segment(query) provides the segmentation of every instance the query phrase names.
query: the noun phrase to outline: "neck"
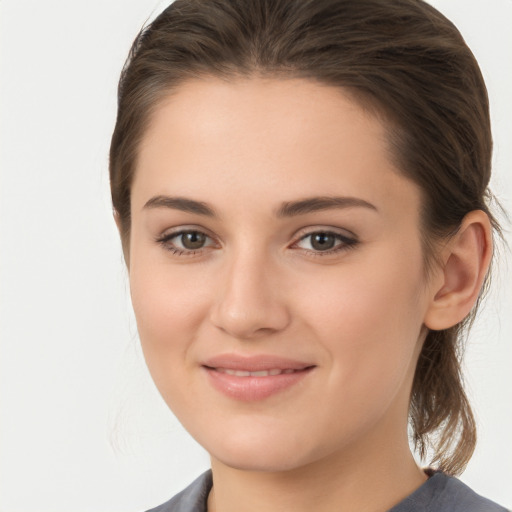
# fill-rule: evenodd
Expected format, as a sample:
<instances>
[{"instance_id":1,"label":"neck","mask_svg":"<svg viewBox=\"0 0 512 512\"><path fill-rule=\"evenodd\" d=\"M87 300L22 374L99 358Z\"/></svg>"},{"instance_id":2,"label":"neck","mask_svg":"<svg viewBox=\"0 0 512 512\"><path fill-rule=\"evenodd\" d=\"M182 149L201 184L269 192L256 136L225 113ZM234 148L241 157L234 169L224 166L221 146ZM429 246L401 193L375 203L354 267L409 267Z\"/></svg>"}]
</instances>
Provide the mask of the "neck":
<instances>
[{"instance_id":1,"label":"neck","mask_svg":"<svg viewBox=\"0 0 512 512\"><path fill-rule=\"evenodd\" d=\"M291 510L298 512L333 512L357 510L363 512L385 512L401 501L419 487L427 478L424 472L419 469L413 459L406 436L400 441L382 443L382 439L368 439L364 451L352 446L350 451L331 455L328 459L321 459L296 469L276 472L243 470L229 467L212 458L213 481L214 485L208 501L208 512L279 512Z\"/></svg>"},{"instance_id":2,"label":"neck","mask_svg":"<svg viewBox=\"0 0 512 512\"><path fill-rule=\"evenodd\" d=\"M337 450L331 451L329 456L317 459L291 469L269 471L231 467L212 457L213 488L208 499L208 512L280 512L292 510L296 512L342 512L346 511L371 512L386 512L411 494L427 480L427 476L417 465L410 450L407 430L409 404L414 368L412 364L408 375L409 387L403 386L384 416L365 432L360 432L356 440L349 441Z\"/></svg>"}]
</instances>

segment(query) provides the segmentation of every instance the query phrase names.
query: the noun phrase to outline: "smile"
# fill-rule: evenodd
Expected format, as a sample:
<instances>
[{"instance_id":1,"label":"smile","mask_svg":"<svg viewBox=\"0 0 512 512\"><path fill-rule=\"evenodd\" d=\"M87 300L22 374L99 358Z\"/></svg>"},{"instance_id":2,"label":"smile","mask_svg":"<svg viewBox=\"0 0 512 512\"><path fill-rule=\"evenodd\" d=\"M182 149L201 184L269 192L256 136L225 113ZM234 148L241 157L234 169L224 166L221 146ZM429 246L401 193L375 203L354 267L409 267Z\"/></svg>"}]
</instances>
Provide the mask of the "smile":
<instances>
[{"instance_id":1,"label":"smile","mask_svg":"<svg viewBox=\"0 0 512 512\"><path fill-rule=\"evenodd\" d=\"M225 368L214 368L216 371L230 375L241 377L261 377L274 376L282 374L288 374L296 372L302 370L286 369L275 369L255 371L251 371L237 370Z\"/></svg>"},{"instance_id":2,"label":"smile","mask_svg":"<svg viewBox=\"0 0 512 512\"><path fill-rule=\"evenodd\" d=\"M208 383L217 391L230 398L239 401L252 401L263 400L293 387L304 379L313 371L316 366L312 364L269 355L247 356L241 356L234 354L226 354L211 358L201 365L203 370L206 374Z\"/></svg>"}]
</instances>

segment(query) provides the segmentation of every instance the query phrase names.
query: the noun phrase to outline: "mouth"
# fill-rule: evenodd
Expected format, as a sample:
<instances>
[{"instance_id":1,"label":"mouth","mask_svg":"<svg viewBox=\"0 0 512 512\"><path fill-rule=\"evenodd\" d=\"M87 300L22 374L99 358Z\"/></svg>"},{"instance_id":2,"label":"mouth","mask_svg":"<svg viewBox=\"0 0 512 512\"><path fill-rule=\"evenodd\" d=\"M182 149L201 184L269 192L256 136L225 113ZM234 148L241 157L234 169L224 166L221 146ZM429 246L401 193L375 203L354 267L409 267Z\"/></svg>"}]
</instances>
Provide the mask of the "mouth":
<instances>
[{"instance_id":1,"label":"mouth","mask_svg":"<svg viewBox=\"0 0 512 512\"><path fill-rule=\"evenodd\" d=\"M282 392L294 386L303 380L313 371L316 366L308 363L266 355L245 357L234 355L221 355L205 361L202 367L208 377L209 382L215 390L232 399L240 401L251 401L262 400Z\"/></svg>"},{"instance_id":2,"label":"mouth","mask_svg":"<svg viewBox=\"0 0 512 512\"><path fill-rule=\"evenodd\" d=\"M254 371L238 370L227 368L209 368L212 370L234 376L239 377L263 377L274 376L284 374L291 374L291 373L303 371L304 370L288 369L275 369Z\"/></svg>"}]
</instances>

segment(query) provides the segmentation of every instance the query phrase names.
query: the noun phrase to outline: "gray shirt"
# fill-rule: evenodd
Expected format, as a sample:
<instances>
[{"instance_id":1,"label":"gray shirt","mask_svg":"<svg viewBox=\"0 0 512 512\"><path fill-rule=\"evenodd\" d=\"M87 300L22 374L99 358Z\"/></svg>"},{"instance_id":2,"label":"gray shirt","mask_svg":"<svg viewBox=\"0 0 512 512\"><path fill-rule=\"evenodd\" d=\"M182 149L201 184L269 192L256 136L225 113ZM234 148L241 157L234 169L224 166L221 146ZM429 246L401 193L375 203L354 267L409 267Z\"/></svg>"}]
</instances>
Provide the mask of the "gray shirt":
<instances>
[{"instance_id":1,"label":"gray shirt","mask_svg":"<svg viewBox=\"0 0 512 512\"><path fill-rule=\"evenodd\" d=\"M441 472L434 472L426 482L409 496L392 508L388 512L508 512L505 508L489 500L478 495L458 479L447 475ZM167 502L146 512L207 512L207 498L212 486L212 476L211 471L206 471L184 490Z\"/></svg>"}]
</instances>

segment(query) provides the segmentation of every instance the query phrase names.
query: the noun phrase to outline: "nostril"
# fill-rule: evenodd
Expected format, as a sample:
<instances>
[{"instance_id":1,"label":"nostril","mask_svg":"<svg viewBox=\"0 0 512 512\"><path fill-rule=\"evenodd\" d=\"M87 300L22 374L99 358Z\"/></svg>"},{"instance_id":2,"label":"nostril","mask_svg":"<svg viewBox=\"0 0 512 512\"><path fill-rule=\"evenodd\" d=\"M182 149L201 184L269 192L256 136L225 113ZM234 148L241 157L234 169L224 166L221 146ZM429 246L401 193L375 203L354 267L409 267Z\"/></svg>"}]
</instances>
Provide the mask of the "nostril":
<instances>
[{"instance_id":1,"label":"nostril","mask_svg":"<svg viewBox=\"0 0 512 512\"><path fill-rule=\"evenodd\" d=\"M248 250L242 254L238 252L230 261L226 263L225 272L221 271L217 277L219 285L215 292L210 318L213 325L236 338L243 339L250 339L256 337L269 336L284 329L290 322L290 317L288 309L287 298L279 286L279 280L270 267L271 263L263 260Z\"/></svg>"},{"instance_id":2,"label":"nostril","mask_svg":"<svg viewBox=\"0 0 512 512\"><path fill-rule=\"evenodd\" d=\"M256 337L269 336L286 328L289 323L289 315L285 305L273 303L262 303L242 309L236 306L230 307L224 303L218 304L211 313L211 322L219 329L237 338L244 339Z\"/></svg>"}]
</instances>

